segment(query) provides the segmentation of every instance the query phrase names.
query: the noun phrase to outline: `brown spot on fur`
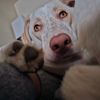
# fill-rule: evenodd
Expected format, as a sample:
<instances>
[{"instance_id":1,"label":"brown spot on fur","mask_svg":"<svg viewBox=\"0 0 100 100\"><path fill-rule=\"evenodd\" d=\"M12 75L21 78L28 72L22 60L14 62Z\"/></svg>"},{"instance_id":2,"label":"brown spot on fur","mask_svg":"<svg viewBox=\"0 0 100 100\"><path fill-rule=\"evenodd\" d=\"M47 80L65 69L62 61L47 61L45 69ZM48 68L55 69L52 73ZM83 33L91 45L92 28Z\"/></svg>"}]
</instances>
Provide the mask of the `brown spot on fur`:
<instances>
[{"instance_id":1,"label":"brown spot on fur","mask_svg":"<svg viewBox=\"0 0 100 100\"><path fill-rule=\"evenodd\" d=\"M70 7L74 7L75 5L75 0L61 0L61 2L62 2Z\"/></svg>"},{"instance_id":2,"label":"brown spot on fur","mask_svg":"<svg viewBox=\"0 0 100 100\"><path fill-rule=\"evenodd\" d=\"M12 47L12 51L10 52L9 56L15 56L21 49L24 45L20 42L16 41L18 42L14 42Z\"/></svg>"},{"instance_id":3,"label":"brown spot on fur","mask_svg":"<svg viewBox=\"0 0 100 100\"><path fill-rule=\"evenodd\" d=\"M27 62L31 62L31 61L36 59L38 56L38 51L34 48L29 46L27 47L26 48L24 52L25 60Z\"/></svg>"},{"instance_id":4,"label":"brown spot on fur","mask_svg":"<svg viewBox=\"0 0 100 100\"><path fill-rule=\"evenodd\" d=\"M69 2L68 5L68 6L73 7L75 6L75 0L73 0Z\"/></svg>"}]
</instances>

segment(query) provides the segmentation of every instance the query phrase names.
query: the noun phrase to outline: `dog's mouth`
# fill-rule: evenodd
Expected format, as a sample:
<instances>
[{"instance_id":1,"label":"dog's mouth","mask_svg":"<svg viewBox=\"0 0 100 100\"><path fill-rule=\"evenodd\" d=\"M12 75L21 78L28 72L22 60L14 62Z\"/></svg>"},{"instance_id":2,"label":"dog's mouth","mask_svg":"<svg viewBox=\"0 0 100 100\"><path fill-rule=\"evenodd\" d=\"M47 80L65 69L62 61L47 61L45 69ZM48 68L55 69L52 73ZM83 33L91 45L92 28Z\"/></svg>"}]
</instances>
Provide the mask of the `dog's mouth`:
<instances>
[{"instance_id":1,"label":"dog's mouth","mask_svg":"<svg viewBox=\"0 0 100 100\"><path fill-rule=\"evenodd\" d=\"M70 50L66 52L64 51L63 53L55 54L52 55L52 59L50 61L54 63L66 63L64 62L68 63L72 63L81 59L82 57L82 53L78 51L76 52L75 52L71 50Z\"/></svg>"},{"instance_id":2,"label":"dog's mouth","mask_svg":"<svg viewBox=\"0 0 100 100\"><path fill-rule=\"evenodd\" d=\"M78 53L74 53L70 54L67 54L60 57L59 58L58 60L63 61L69 62L73 62L78 60L81 59L81 55ZM58 57L57 56L57 58L58 58ZM56 60L57 60L57 59L56 58Z\"/></svg>"}]
</instances>

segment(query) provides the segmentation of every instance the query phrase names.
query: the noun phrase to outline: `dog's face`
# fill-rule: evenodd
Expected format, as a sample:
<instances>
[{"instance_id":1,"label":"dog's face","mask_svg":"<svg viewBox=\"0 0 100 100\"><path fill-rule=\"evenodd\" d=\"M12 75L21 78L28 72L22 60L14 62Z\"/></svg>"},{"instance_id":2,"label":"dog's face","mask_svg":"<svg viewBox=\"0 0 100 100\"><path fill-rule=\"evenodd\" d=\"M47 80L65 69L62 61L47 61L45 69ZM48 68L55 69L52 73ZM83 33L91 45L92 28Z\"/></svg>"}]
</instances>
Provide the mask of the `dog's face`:
<instances>
[{"instance_id":1,"label":"dog's face","mask_svg":"<svg viewBox=\"0 0 100 100\"><path fill-rule=\"evenodd\" d=\"M43 66L43 61L44 63L43 58L43 54L42 50L40 50L34 47L35 46L27 45L23 45L23 43L19 41L16 41L14 42L9 45L5 47L4 51L6 56L5 55L6 59L5 57L5 62L15 65L17 68L18 69L23 72L27 72L32 73L30 72L35 72Z\"/></svg>"},{"instance_id":2,"label":"dog's face","mask_svg":"<svg viewBox=\"0 0 100 100\"><path fill-rule=\"evenodd\" d=\"M73 30L71 26L72 24L72 17L70 12L72 9L73 4L74 4L73 0L70 0L69 6L65 6L67 5L62 2L63 1L57 0L53 0L37 10L35 13L30 16L29 34L30 34L31 38L34 35L39 39L42 41L43 48L44 54L44 58L49 61L52 62L57 62L68 61L73 59L73 56L76 56L76 52L73 51L74 44L76 43L77 37ZM72 7L69 7L70 6Z\"/></svg>"}]
</instances>

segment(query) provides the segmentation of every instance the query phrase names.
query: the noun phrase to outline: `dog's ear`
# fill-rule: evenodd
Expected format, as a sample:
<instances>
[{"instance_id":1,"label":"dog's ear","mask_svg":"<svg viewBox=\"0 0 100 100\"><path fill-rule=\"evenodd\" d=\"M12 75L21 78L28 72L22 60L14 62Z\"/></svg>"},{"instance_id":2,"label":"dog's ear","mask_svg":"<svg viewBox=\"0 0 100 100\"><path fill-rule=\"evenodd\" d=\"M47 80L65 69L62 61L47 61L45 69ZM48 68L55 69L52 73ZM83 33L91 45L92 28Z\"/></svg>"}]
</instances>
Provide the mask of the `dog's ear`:
<instances>
[{"instance_id":1,"label":"dog's ear","mask_svg":"<svg viewBox=\"0 0 100 100\"><path fill-rule=\"evenodd\" d=\"M70 7L74 7L75 5L75 0L60 0L60 1Z\"/></svg>"},{"instance_id":2,"label":"dog's ear","mask_svg":"<svg viewBox=\"0 0 100 100\"><path fill-rule=\"evenodd\" d=\"M30 19L31 18L27 17L25 19L24 29L24 33L22 34L22 38L21 38L23 43L26 44L32 43L31 42L31 40L29 34L29 29Z\"/></svg>"}]
</instances>

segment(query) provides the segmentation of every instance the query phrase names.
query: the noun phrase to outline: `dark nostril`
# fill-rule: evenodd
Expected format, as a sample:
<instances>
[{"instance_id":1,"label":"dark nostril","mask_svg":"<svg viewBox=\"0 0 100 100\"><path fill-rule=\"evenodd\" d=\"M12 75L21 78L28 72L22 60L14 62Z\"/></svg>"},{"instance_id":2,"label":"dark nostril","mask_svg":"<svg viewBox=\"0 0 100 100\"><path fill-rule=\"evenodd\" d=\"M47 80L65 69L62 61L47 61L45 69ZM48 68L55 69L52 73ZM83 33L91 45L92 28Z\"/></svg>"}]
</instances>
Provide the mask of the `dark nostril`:
<instances>
[{"instance_id":1,"label":"dark nostril","mask_svg":"<svg viewBox=\"0 0 100 100\"><path fill-rule=\"evenodd\" d=\"M56 50L60 48L58 44L56 44L51 48L54 50Z\"/></svg>"},{"instance_id":2,"label":"dark nostril","mask_svg":"<svg viewBox=\"0 0 100 100\"><path fill-rule=\"evenodd\" d=\"M68 40L65 40L64 43L64 45L67 45L68 44Z\"/></svg>"},{"instance_id":3,"label":"dark nostril","mask_svg":"<svg viewBox=\"0 0 100 100\"><path fill-rule=\"evenodd\" d=\"M71 43L70 39L66 39L64 42L64 45L67 45Z\"/></svg>"},{"instance_id":4,"label":"dark nostril","mask_svg":"<svg viewBox=\"0 0 100 100\"><path fill-rule=\"evenodd\" d=\"M25 60L27 62L31 62L31 61L36 59L38 56L38 52L35 48L31 47L27 47L24 52Z\"/></svg>"}]
</instances>

